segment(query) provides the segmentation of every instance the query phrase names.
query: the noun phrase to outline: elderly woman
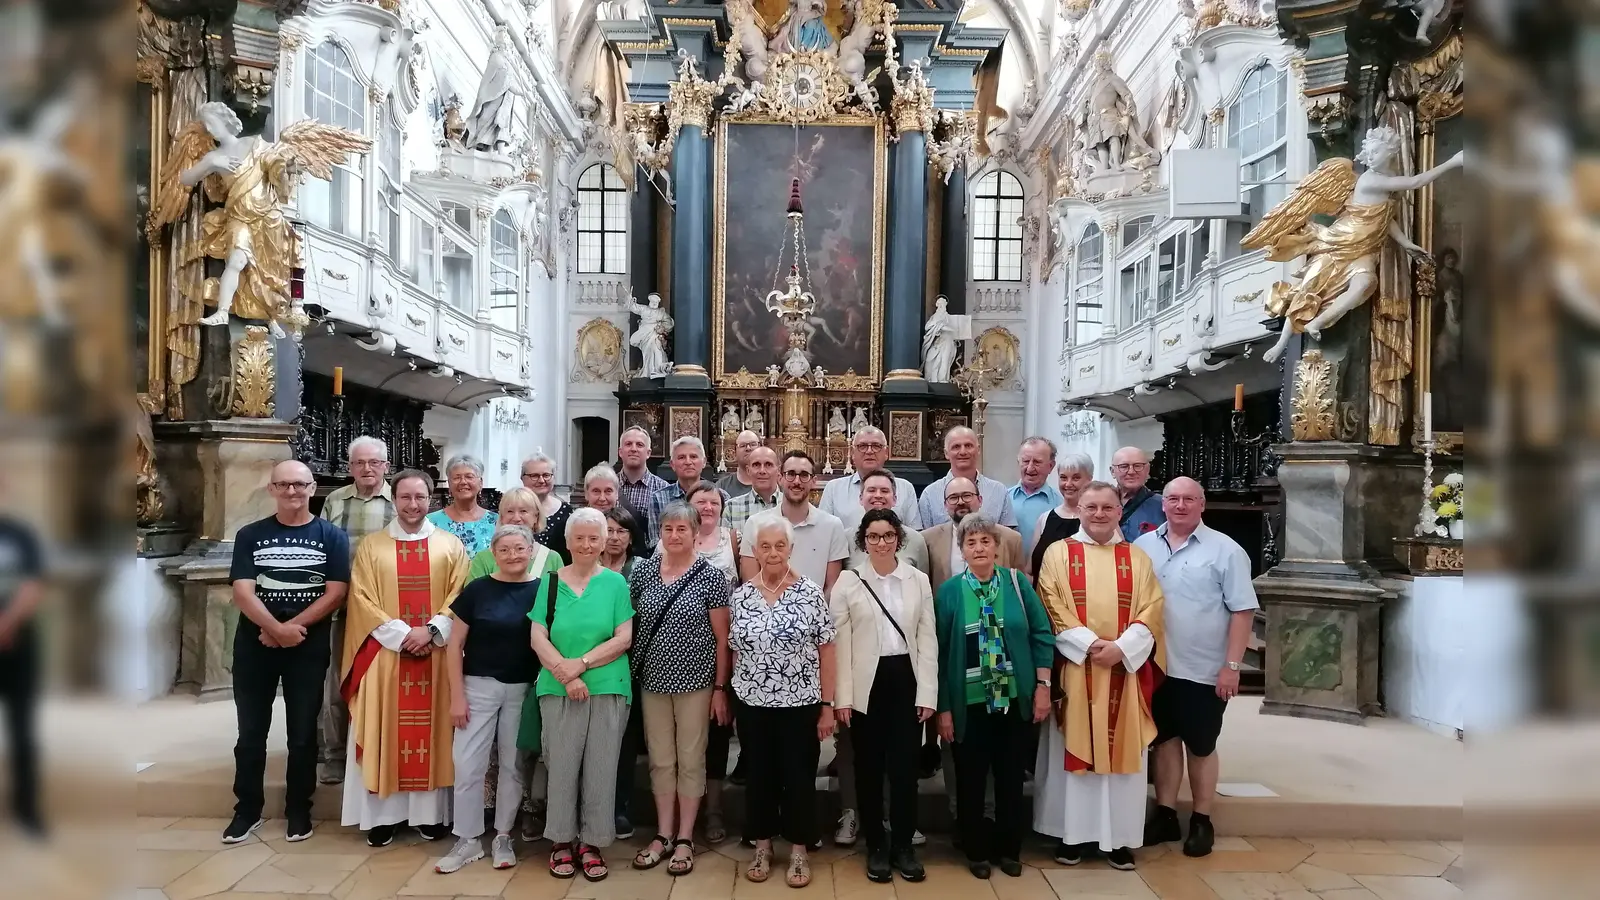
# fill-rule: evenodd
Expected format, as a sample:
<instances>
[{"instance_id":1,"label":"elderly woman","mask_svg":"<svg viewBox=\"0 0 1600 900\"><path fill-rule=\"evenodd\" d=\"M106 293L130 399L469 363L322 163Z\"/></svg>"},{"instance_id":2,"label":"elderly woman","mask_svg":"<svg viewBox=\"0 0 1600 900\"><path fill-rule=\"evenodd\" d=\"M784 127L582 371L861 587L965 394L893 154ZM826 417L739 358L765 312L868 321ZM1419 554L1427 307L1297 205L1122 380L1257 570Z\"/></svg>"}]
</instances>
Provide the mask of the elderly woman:
<instances>
[{"instance_id":1,"label":"elderly woman","mask_svg":"<svg viewBox=\"0 0 1600 900\"><path fill-rule=\"evenodd\" d=\"M694 550L698 557L704 559L725 576L730 587L737 579L739 551L737 534L734 529L723 525L723 493L717 486L708 482L702 482L685 495L685 502L699 515L694 527ZM664 552L658 544L657 553Z\"/></svg>"},{"instance_id":2,"label":"elderly woman","mask_svg":"<svg viewBox=\"0 0 1600 900\"><path fill-rule=\"evenodd\" d=\"M485 806L486 776L491 759L498 758L493 866L499 870L516 864L511 834L523 795L523 769L518 764L517 736L529 683L538 666L529 644L526 624L539 590L529 562L534 548L550 553L535 542L533 533L525 524L500 525L490 543L496 566L488 576L469 581L449 607L456 625L451 629L446 658L454 733L452 755L455 772L454 808L462 813L455 818L456 845L434 866L438 873L451 873L483 857L484 817L475 813Z\"/></svg>"},{"instance_id":3,"label":"elderly woman","mask_svg":"<svg viewBox=\"0 0 1600 900\"><path fill-rule=\"evenodd\" d=\"M566 521L573 509L570 503L555 494L555 463L549 456L541 452L524 461L521 468L521 483L537 495L544 526L535 531L537 541L553 550L565 560L567 556L564 534ZM503 500L500 513L504 515Z\"/></svg>"},{"instance_id":4,"label":"elderly woman","mask_svg":"<svg viewBox=\"0 0 1600 900\"><path fill-rule=\"evenodd\" d=\"M1046 550L1053 543L1072 537L1080 528L1077 504L1083 489L1093 479L1094 461L1087 454L1075 453L1060 457L1057 467L1058 485L1063 501L1039 520L1034 537L1032 554L1029 563L1029 573L1037 575Z\"/></svg>"},{"instance_id":5,"label":"elderly woman","mask_svg":"<svg viewBox=\"0 0 1600 900\"><path fill-rule=\"evenodd\" d=\"M817 838L815 778L821 743L834 733L834 625L820 586L796 574L790 562L794 540L793 527L782 515L758 515L749 522L757 568L754 578L738 587L731 598L730 648L733 652L732 686L738 701L739 731L747 764L745 828L756 849L745 875L752 882L765 882L770 875L774 836L780 835L792 844L786 880L791 888L809 885L811 873L807 849Z\"/></svg>"},{"instance_id":6,"label":"elderly woman","mask_svg":"<svg viewBox=\"0 0 1600 900\"><path fill-rule=\"evenodd\" d=\"M693 871L693 831L700 800L706 788L705 759L710 720L726 725L730 714L726 693L728 675L729 583L724 573L696 552L696 535L705 512L680 501L668 505L661 515L660 553L639 563L630 581L632 602L637 615L637 641L630 655L639 687L658 833L633 859L636 869L654 868L670 851L669 874L677 876ZM720 493L712 486L709 494L720 502Z\"/></svg>"},{"instance_id":7,"label":"elderly woman","mask_svg":"<svg viewBox=\"0 0 1600 900\"><path fill-rule=\"evenodd\" d=\"M891 882L897 869L907 881L922 881L926 873L912 846L916 829L917 769L909 763L920 750L921 725L933 715L938 691L938 658L932 590L926 575L896 556L906 533L893 509L866 510L855 533L855 546L867 554L866 564L841 573L833 588L829 606L835 621L838 666L835 715L839 723L851 729L860 819L867 846L867 877L877 883ZM889 834L884 834L883 787L886 776L890 785Z\"/></svg>"},{"instance_id":8,"label":"elderly woman","mask_svg":"<svg viewBox=\"0 0 1600 900\"><path fill-rule=\"evenodd\" d=\"M935 603L941 673L938 686L938 729L943 740L952 743L957 785L957 827L970 870L977 878L990 878L992 864L1013 878L1021 876L1020 849L1025 826L1021 794L1032 726L1050 715L1054 637L1048 616L1028 579L1019 579L1017 571L996 565L1000 527L990 516L979 513L966 516L957 526L955 537L969 570L939 586ZM983 810L986 781L993 774L995 809L992 833L986 833Z\"/></svg>"},{"instance_id":9,"label":"elderly woman","mask_svg":"<svg viewBox=\"0 0 1600 900\"><path fill-rule=\"evenodd\" d=\"M458 455L448 460L445 471L451 503L431 513L426 517L437 526L448 531L461 540L468 554L474 556L489 547L490 539L498 524L498 514L479 505L479 500L485 468L481 461L470 455Z\"/></svg>"},{"instance_id":10,"label":"elderly woman","mask_svg":"<svg viewBox=\"0 0 1600 900\"><path fill-rule=\"evenodd\" d=\"M607 523L606 542L601 558L601 564L621 574L626 578L630 577L638 558L633 541L634 533L637 526L635 517L624 507L616 506L603 512Z\"/></svg>"},{"instance_id":11,"label":"elderly woman","mask_svg":"<svg viewBox=\"0 0 1600 900\"><path fill-rule=\"evenodd\" d=\"M583 480L586 505L603 513L615 508L629 509L622 503L621 482L615 470L608 465L600 464L588 469ZM628 509L635 523L630 527L633 534L632 546L635 554L642 554L647 547L645 530L638 510Z\"/></svg>"},{"instance_id":12,"label":"elderly woman","mask_svg":"<svg viewBox=\"0 0 1600 900\"><path fill-rule=\"evenodd\" d=\"M530 613L532 646L542 666L535 686L542 724L542 749L549 777L545 837L553 842L548 870L557 878L571 878L577 871L573 856L587 881L600 881L609 873L601 851L615 841L614 794L618 751L632 698L627 655L633 636L633 611L625 578L598 563L605 541L606 522L602 512L580 508L569 518L565 535L573 560L543 580L534 609Z\"/></svg>"},{"instance_id":13,"label":"elderly woman","mask_svg":"<svg viewBox=\"0 0 1600 900\"><path fill-rule=\"evenodd\" d=\"M547 572L558 570L564 561L554 552L537 539L546 524L536 492L522 486L506 492L502 497L499 505L497 530L508 525L517 525L526 528L534 535L535 543L528 556L529 571L536 580ZM498 560L491 547L478 552L473 558L469 574L469 580L489 575L498 569Z\"/></svg>"}]
</instances>

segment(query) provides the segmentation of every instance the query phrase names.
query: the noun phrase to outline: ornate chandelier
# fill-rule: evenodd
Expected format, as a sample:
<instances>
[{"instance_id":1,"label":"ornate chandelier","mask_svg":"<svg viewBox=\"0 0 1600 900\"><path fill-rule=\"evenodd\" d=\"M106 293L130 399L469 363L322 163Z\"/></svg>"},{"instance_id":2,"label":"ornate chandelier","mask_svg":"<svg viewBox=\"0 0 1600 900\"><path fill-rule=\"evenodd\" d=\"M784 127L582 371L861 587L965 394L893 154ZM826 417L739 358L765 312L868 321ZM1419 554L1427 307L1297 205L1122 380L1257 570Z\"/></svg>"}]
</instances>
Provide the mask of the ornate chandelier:
<instances>
[{"instance_id":1,"label":"ornate chandelier","mask_svg":"<svg viewBox=\"0 0 1600 900\"><path fill-rule=\"evenodd\" d=\"M784 374L796 379L814 376L809 341L816 331L813 321L816 304L815 295L805 288L810 278L799 177L791 179L790 195L786 215L789 221L789 234L781 239L772 290L766 296L765 307L782 321L788 338L781 368ZM782 277L787 286L787 290L778 290L778 281ZM788 256L787 277L783 277L786 255Z\"/></svg>"}]
</instances>

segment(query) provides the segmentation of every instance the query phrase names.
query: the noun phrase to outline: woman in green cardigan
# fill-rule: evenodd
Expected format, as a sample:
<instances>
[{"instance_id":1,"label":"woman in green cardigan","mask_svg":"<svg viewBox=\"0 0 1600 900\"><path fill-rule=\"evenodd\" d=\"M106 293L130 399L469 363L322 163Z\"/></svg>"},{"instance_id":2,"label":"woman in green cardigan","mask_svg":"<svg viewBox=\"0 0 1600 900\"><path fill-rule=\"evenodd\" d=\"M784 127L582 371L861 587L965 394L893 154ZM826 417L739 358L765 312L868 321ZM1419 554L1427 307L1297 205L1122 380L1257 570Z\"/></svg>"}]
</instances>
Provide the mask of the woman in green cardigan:
<instances>
[{"instance_id":1,"label":"woman in green cardigan","mask_svg":"<svg viewBox=\"0 0 1600 900\"><path fill-rule=\"evenodd\" d=\"M1013 878L1021 875L1020 851L1025 825L1021 796L1027 760L1034 752L1031 726L1050 716L1054 638L1049 618L1028 579L1015 570L996 566L1000 525L984 514L968 514L957 524L955 537L968 570L940 584L935 600L940 666L937 725L941 738L953 746L958 832L973 875L988 879L994 865ZM985 789L989 775L993 773L995 813L993 833L986 833L983 816Z\"/></svg>"}]
</instances>

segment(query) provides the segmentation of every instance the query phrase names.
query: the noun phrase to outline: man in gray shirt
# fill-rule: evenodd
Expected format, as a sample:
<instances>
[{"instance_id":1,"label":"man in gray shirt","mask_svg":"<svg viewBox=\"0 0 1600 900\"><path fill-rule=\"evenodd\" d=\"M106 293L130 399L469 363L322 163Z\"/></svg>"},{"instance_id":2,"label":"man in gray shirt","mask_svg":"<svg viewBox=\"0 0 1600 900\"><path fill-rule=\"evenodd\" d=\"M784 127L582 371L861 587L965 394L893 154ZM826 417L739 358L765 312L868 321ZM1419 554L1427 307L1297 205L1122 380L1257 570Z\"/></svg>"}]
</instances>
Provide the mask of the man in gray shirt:
<instances>
[{"instance_id":1,"label":"man in gray shirt","mask_svg":"<svg viewBox=\"0 0 1600 900\"><path fill-rule=\"evenodd\" d=\"M1145 847L1181 838L1176 802L1183 775L1186 747L1193 811L1183 853L1194 858L1210 854L1215 834L1210 818L1220 767L1215 752L1227 701L1238 694L1241 664L1258 606L1251 579L1251 562L1239 544L1201 522L1206 502L1202 487L1191 478L1179 477L1168 482L1161 497L1166 523L1140 536L1133 544L1150 556L1165 596L1166 678L1155 691L1150 710L1158 731L1153 756L1157 807L1146 823Z\"/></svg>"},{"instance_id":2,"label":"man in gray shirt","mask_svg":"<svg viewBox=\"0 0 1600 900\"><path fill-rule=\"evenodd\" d=\"M918 508L923 531L952 520L945 507L946 486L955 478L966 478L973 482L981 499L981 512L1003 526L1017 529L1018 523L1006 485L979 472L979 446L976 433L969 427L957 426L947 432L944 439L944 453L950 464L950 473L926 486L919 499Z\"/></svg>"}]
</instances>

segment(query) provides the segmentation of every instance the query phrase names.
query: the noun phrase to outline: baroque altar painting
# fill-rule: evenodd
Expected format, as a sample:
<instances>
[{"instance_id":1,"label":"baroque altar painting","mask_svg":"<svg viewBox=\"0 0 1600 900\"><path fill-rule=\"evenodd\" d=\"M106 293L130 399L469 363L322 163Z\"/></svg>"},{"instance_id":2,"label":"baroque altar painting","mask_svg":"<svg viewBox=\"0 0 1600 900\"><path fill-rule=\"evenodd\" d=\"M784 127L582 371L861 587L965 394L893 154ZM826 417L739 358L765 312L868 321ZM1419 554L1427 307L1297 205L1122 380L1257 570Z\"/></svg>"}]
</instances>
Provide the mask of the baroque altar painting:
<instances>
[{"instance_id":1,"label":"baroque altar painting","mask_svg":"<svg viewBox=\"0 0 1600 900\"><path fill-rule=\"evenodd\" d=\"M886 133L882 119L842 118L797 129L782 123L722 123L717 134L713 306L714 377L719 381L742 369L758 374L780 361L788 342L782 322L764 305L769 292L783 287L779 253L793 236L786 214L791 178L799 177L805 216L805 287L817 297L809 348L815 362L833 376L850 370L875 380L880 379L886 182Z\"/></svg>"}]
</instances>

